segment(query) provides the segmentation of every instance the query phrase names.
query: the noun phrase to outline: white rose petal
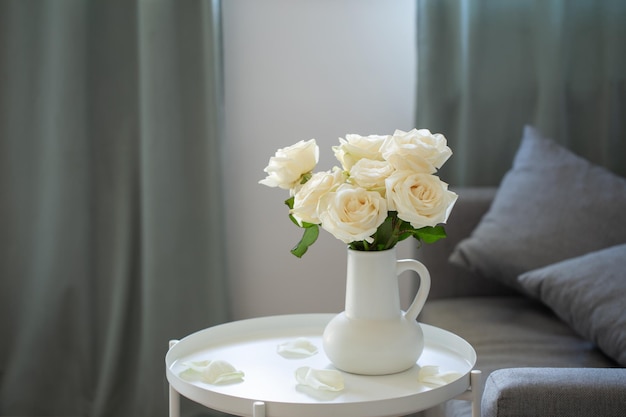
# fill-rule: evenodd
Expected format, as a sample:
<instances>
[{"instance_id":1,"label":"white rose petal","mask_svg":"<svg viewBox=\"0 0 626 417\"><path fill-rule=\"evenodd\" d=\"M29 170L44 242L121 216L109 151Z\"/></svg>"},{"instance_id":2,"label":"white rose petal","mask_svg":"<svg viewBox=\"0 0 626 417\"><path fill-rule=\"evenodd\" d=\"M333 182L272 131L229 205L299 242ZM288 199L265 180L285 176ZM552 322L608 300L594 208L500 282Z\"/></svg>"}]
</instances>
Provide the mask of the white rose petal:
<instances>
[{"instance_id":1,"label":"white rose petal","mask_svg":"<svg viewBox=\"0 0 626 417\"><path fill-rule=\"evenodd\" d=\"M337 188L340 184L344 182L344 177L343 173L338 167L330 171L316 173L301 187L297 191L294 196L294 204L291 213L302 226L302 222L306 222L319 225L320 221L317 210L320 198L325 194Z\"/></svg>"},{"instance_id":2,"label":"white rose petal","mask_svg":"<svg viewBox=\"0 0 626 417\"><path fill-rule=\"evenodd\" d=\"M437 387L445 385L456 380L462 376L460 373L450 371L441 373L438 366L423 366L420 370L418 374L418 378L419 382L433 387Z\"/></svg>"},{"instance_id":3,"label":"white rose petal","mask_svg":"<svg viewBox=\"0 0 626 417\"><path fill-rule=\"evenodd\" d=\"M365 158L375 160L383 160L380 148L388 136L375 135L363 136L355 134L348 134L345 139L339 137L340 145L332 148L337 159L342 165L344 170L348 171L361 159Z\"/></svg>"},{"instance_id":4,"label":"white rose petal","mask_svg":"<svg viewBox=\"0 0 626 417\"><path fill-rule=\"evenodd\" d=\"M302 176L312 171L315 167L319 159L319 149L314 138L308 141L301 141L289 147L279 149L274 156L270 158L269 165L263 170L269 175L264 179L258 183L271 187L278 187L289 190L295 187L300 183Z\"/></svg>"},{"instance_id":5,"label":"white rose petal","mask_svg":"<svg viewBox=\"0 0 626 417\"><path fill-rule=\"evenodd\" d=\"M296 370L295 375L298 383L317 390L328 391L340 391L344 389L344 382L343 375L338 370L324 369L315 369L308 367L301 367Z\"/></svg>"},{"instance_id":6,"label":"white rose petal","mask_svg":"<svg viewBox=\"0 0 626 417\"><path fill-rule=\"evenodd\" d=\"M277 352L282 356L290 358L291 357L305 357L312 356L318 353L318 348L307 339L303 338L297 338L297 339L289 341L279 344L277 348Z\"/></svg>"},{"instance_id":7,"label":"white rose petal","mask_svg":"<svg viewBox=\"0 0 626 417\"><path fill-rule=\"evenodd\" d=\"M433 173L443 165L452 154L451 150L447 145L447 139L441 134L433 134L427 129L414 129L408 132L398 130L383 143L380 150L384 158L394 165L397 170L410 170L416 172Z\"/></svg>"},{"instance_id":8,"label":"white rose petal","mask_svg":"<svg viewBox=\"0 0 626 417\"><path fill-rule=\"evenodd\" d=\"M398 171L386 180L388 206L390 210L397 210L399 218L410 223L413 227L418 228L429 226L434 226L440 223L445 223L458 196L454 192L448 191L448 185L436 176L431 174L415 173L408 171Z\"/></svg>"},{"instance_id":9,"label":"white rose petal","mask_svg":"<svg viewBox=\"0 0 626 417\"><path fill-rule=\"evenodd\" d=\"M350 180L355 184L369 190L379 191L384 193L385 187L385 181L395 170L393 166L388 162L368 159L365 158L358 161L350 170Z\"/></svg>"},{"instance_id":10,"label":"white rose petal","mask_svg":"<svg viewBox=\"0 0 626 417\"><path fill-rule=\"evenodd\" d=\"M348 184L342 184L336 191L325 194L320 200L318 211L322 227L338 239L346 243L364 240L371 243L374 239L370 238L384 221L387 216L387 203L385 199L380 193Z\"/></svg>"},{"instance_id":11,"label":"white rose petal","mask_svg":"<svg viewBox=\"0 0 626 417\"><path fill-rule=\"evenodd\" d=\"M210 384L220 384L242 380L244 376L243 372L238 370L228 362L223 360L208 360L204 361L186 362L182 365L188 366L186 370L180 373L181 378L188 380L197 380L209 383Z\"/></svg>"}]
</instances>

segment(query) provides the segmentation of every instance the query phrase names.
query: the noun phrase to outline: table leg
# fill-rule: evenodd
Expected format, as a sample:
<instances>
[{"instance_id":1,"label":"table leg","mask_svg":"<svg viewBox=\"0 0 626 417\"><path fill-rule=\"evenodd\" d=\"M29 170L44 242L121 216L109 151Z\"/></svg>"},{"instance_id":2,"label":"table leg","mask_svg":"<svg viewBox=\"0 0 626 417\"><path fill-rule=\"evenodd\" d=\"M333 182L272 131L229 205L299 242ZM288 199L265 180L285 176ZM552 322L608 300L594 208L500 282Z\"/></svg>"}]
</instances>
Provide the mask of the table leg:
<instances>
[{"instance_id":1,"label":"table leg","mask_svg":"<svg viewBox=\"0 0 626 417\"><path fill-rule=\"evenodd\" d=\"M180 395L174 388L170 386L169 391L169 417L180 417Z\"/></svg>"},{"instance_id":2,"label":"table leg","mask_svg":"<svg viewBox=\"0 0 626 417\"><path fill-rule=\"evenodd\" d=\"M180 394L169 384L169 417L180 417ZM169 348L171 349L179 340L169 340Z\"/></svg>"},{"instance_id":3,"label":"table leg","mask_svg":"<svg viewBox=\"0 0 626 417\"><path fill-rule=\"evenodd\" d=\"M472 394L471 396L472 408L472 417L481 417L481 403L483 391L482 374L480 370L472 370L470 374L470 382Z\"/></svg>"},{"instance_id":4,"label":"table leg","mask_svg":"<svg viewBox=\"0 0 626 417\"><path fill-rule=\"evenodd\" d=\"M482 374L480 370L472 370L470 374L470 386L468 390L455 398L458 400L462 400L471 402L472 417L481 417L481 403L483 391Z\"/></svg>"},{"instance_id":5,"label":"table leg","mask_svg":"<svg viewBox=\"0 0 626 417\"><path fill-rule=\"evenodd\" d=\"M260 401L258 401L253 403L253 411L252 416L255 417L265 417L265 403Z\"/></svg>"}]
</instances>

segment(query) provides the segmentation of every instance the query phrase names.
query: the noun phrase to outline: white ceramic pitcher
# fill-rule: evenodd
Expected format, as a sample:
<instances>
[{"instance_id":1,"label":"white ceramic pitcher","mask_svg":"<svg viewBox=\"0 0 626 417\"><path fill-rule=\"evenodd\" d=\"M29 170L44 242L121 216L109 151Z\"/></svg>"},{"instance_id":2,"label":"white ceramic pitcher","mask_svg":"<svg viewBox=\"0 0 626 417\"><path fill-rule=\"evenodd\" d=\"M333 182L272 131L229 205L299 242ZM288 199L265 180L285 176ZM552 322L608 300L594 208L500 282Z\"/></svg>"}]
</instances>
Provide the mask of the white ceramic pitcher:
<instances>
[{"instance_id":1,"label":"white ceramic pitcher","mask_svg":"<svg viewBox=\"0 0 626 417\"><path fill-rule=\"evenodd\" d=\"M352 373L370 375L380 375L401 372L414 366L424 348L423 333L416 319L426 300L430 289L430 275L426 267L418 261L409 259L397 260L395 248L384 251L359 251L348 249L345 311L333 318L324 330L323 344L326 355L338 369ZM401 310L399 293L398 276L407 269L417 272L420 278L420 287L412 303L405 313Z\"/></svg>"}]
</instances>

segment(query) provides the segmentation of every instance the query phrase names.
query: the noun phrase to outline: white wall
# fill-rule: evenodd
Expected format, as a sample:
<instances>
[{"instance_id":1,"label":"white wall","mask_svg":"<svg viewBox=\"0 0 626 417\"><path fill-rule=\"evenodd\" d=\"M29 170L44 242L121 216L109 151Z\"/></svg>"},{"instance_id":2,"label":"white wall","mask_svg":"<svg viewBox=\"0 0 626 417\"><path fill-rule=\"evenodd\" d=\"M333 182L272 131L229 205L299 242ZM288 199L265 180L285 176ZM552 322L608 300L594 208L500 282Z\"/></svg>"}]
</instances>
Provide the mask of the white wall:
<instances>
[{"instance_id":1,"label":"white wall","mask_svg":"<svg viewBox=\"0 0 626 417\"><path fill-rule=\"evenodd\" d=\"M338 312L344 309L346 246L322 230L318 241L301 260L288 252L300 238L300 230L289 221L284 201L288 196L285 190L267 188L256 183L265 176L263 170L276 149L315 137L320 147L320 169L327 169L337 164L330 149L346 133L371 134L391 134L396 128L406 130L413 128L415 86L415 14L414 0L225 0L223 4L224 34L226 135L227 139L225 162L227 225L232 298L235 319L267 315L312 312ZM403 256L410 254L412 244L403 242L399 252ZM405 284L403 299L407 300L409 287Z\"/></svg>"}]
</instances>

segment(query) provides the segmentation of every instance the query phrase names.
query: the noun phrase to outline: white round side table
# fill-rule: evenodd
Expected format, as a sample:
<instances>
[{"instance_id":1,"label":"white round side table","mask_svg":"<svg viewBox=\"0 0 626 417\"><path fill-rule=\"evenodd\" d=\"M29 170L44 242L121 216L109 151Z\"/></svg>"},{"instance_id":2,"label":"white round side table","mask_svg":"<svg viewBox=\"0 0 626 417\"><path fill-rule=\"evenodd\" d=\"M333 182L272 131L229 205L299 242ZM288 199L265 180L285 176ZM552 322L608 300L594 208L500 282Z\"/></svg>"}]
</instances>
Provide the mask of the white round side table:
<instances>
[{"instance_id":1,"label":"white round side table","mask_svg":"<svg viewBox=\"0 0 626 417\"><path fill-rule=\"evenodd\" d=\"M239 416L264 417L311 417L332 416L355 417L385 417L402 416L426 409L451 399L471 400L473 417L479 417L482 386L480 371L473 370L476 360L476 353L470 344L455 334L432 326L422 324L425 340L424 351L413 368L397 374L378 376L367 376L343 373L345 388L340 392L320 391L298 384L295 378L295 370L303 366L319 369L335 369L325 355L322 346L322 333L327 323L333 318L334 314L303 314L264 317L226 323L196 332L178 341L172 341L166 357L166 374L170 387L170 417L180 417L180 394L211 409ZM179 374L188 368L184 363L204 360L225 360L246 374L241 382L217 385L183 379ZM304 358L285 358L277 353L278 344L303 337L318 347L318 354ZM418 374L421 366L439 366L440 372L456 372L460 377L442 386L430 386L419 381Z\"/></svg>"}]
</instances>

